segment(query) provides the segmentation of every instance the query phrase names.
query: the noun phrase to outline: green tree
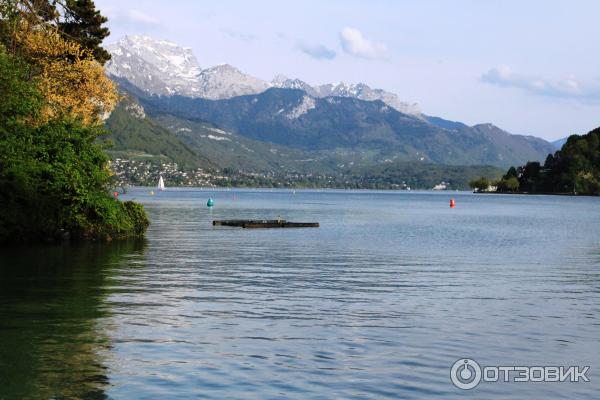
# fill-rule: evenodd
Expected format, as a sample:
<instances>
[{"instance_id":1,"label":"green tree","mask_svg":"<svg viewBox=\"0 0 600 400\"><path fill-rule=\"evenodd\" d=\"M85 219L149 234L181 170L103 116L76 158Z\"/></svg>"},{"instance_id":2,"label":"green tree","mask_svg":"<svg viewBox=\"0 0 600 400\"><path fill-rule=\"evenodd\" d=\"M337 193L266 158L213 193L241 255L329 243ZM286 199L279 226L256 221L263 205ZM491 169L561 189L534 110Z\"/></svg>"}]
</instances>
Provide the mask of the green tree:
<instances>
[{"instance_id":1,"label":"green tree","mask_svg":"<svg viewBox=\"0 0 600 400\"><path fill-rule=\"evenodd\" d=\"M149 223L142 207L132 202L119 202L108 195L107 186L109 175L106 167L107 157L95 140L103 131L97 126L83 125L79 120L62 117L53 119L42 124L32 123L41 112L45 100L32 81L28 64L9 54L0 44L0 91L3 97L0 103L0 202L0 242L11 241L33 241L67 235L79 237L121 237L142 234Z\"/></svg>"},{"instance_id":2,"label":"green tree","mask_svg":"<svg viewBox=\"0 0 600 400\"><path fill-rule=\"evenodd\" d=\"M551 193L566 193L590 195L600 195L600 128L596 128L585 135L571 135L561 149L552 154L548 155L543 166L536 162L529 162L525 165L516 169L512 166L498 185L498 191L508 191L506 184L509 178L516 177L519 183L519 190L534 193L546 192Z\"/></svg>"},{"instance_id":3,"label":"green tree","mask_svg":"<svg viewBox=\"0 0 600 400\"><path fill-rule=\"evenodd\" d=\"M541 171L541 166L539 162L529 162L524 166L517 168L517 178L519 182L519 187L521 191L526 192L536 192L539 185L541 181L540 177Z\"/></svg>"},{"instance_id":4,"label":"green tree","mask_svg":"<svg viewBox=\"0 0 600 400\"><path fill-rule=\"evenodd\" d=\"M517 170L515 167L511 166L507 172L503 177L503 179L508 179L512 177L513 177L517 178L518 176Z\"/></svg>"},{"instance_id":5,"label":"green tree","mask_svg":"<svg viewBox=\"0 0 600 400\"><path fill-rule=\"evenodd\" d=\"M480 178L473 180L469 182L469 186L473 189L477 190L478 192L482 192L487 191L490 185L490 181L485 177L480 177Z\"/></svg>"},{"instance_id":6,"label":"green tree","mask_svg":"<svg viewBox=\"0 0 600 400\"><path fill-rule=\"evenodd\" d=\"M15 21L19 19L34 27L44 24L56 27L65 40L77 42L82 48L89 50L95 60L102 64L110 59L110 53L100 46L102 42L110 33L107 27L103 26L108 21L96 8L93 0L0 0L0 39L10 49L15 47L14 33L19 29L19 25Z\"/></svg>"},{"instance_id":7,"label":"green tree","mask_svg":"<svg viewBox=\"0 0 600 400\"><path fill-rule=\"evenodd\" d=\"M100 14L92 0L65 0L57 3L62 5L62 14L58 23L59 31L68 39L74 40L83 47L91 50L94 57L97 61L103 64L110 59L110 54L101 45L103 39L110 35L109 28L102 26L107 22L107 18Z\"/></svg>"},{"instance_id":8,"label":"green tree","mask_svg":"<svg viewBox=\"0 0 600 400\"><path fill-rule=\"evenodd\" d=\"M507 179L502 179L496 183L497 189L497 191L502 192L515 192L519 190L519 182L517 178L515 177L511 177Z\"/></svg>"}]
</instances>

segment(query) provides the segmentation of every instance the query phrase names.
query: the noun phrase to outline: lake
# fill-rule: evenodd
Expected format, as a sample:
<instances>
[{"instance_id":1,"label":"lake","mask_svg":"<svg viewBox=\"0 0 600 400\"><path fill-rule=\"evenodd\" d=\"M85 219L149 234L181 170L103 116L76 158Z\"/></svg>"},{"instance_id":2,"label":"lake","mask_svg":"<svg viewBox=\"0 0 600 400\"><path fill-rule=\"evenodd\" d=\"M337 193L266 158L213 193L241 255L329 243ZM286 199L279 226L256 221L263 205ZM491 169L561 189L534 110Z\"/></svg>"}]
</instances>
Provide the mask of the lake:
<instances>
[{"instance_id":1,"label":"lake","mask_svg":"<svg viewBox=\"0 0 600 400\"><path fill-rule=\"evenodd\" d=\"M97 244L0 248L0 398L180 399L381 398L591 399L600 393L600 199L585 197L481 195L461 192L324 191L169 189L151 196L148 188L135 188L121 198L143 202L152 221L145 240ZM468 392L454 387L449 374L454 362L467 356L483 366L589 366L588 382L549 383L483 382ZM278 216L291 221L319 221L321 228L253 230L213 227L212 219L274 218ZM205 206L209 196L216 202L212 210ZM456 209L448 206L450 198L456 199Z\"/></svg>"}]
</instances>

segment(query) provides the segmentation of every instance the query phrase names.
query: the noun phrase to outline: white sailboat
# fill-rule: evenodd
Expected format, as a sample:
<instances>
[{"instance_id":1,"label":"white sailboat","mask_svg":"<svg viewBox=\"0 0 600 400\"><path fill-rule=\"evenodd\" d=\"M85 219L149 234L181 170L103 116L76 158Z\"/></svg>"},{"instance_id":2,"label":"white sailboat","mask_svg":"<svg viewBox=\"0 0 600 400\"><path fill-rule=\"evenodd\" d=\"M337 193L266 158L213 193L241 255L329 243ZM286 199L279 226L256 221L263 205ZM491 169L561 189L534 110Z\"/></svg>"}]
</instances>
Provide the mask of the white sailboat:
<instances>
[{"instance_id":1,"label":"white sailboat","mask_svg":"<svg viewBox=\"0 0 600 400\"><path fill-rule=\"evenodd\" d=\"M159 189L157 190L164 191L165 187L163 178L164 177L160 176L157 188Z\"/></svg>"}]
</instances>

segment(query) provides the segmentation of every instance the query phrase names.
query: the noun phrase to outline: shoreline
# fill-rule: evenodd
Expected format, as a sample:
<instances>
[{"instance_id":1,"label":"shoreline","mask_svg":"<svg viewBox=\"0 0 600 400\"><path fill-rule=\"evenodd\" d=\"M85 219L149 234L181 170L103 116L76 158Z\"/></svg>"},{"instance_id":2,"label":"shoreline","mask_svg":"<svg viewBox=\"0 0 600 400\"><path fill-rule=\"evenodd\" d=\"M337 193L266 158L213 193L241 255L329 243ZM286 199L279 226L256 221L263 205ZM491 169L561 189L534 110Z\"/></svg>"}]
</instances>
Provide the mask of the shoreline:
<instances>
[{"instance_id":1,"label":"shoreline","mask_svg":"<svg viewBox=\"0 0 600 400\"><path fill-rule=\"evenodd\" d=\"M169 186L162 192L177 191L196 191L201 192L220 191L224 192L231 191L257 191L272 192L276 191L281 192L322 192L326 191L331 192L374 192L397 193L428 193L451 194L466 194L470 195L475 194L470 190L466 189L446 190L420 189L413 189L409 190L399 189L371 188L362 188L310 187L294 188L296 187L235 187L217 186L213 187L203 186ZM145 190L154 191L155 194L162 193L154 186L140 186L136 185L127 187L126 195L130 189L139 190ZM121 187L110 189L113 190L121 190ZM120 195L124 193L119 192Z\"/></svg>"},{"instance_id":2,"label":"shoreline","mask_svg":"<svg viewBox=\"0 0 600 400\"><path fill-rule=\"evenodd\" d=\"M600 197L599 195L583 194L564 193L546 192L511 192L485 191L483 192L472 192L475 194L488 194L511 195L531 195L536 196L534 195L545 196L555 196L578 197Z\"/></svg>"}]
</instances>

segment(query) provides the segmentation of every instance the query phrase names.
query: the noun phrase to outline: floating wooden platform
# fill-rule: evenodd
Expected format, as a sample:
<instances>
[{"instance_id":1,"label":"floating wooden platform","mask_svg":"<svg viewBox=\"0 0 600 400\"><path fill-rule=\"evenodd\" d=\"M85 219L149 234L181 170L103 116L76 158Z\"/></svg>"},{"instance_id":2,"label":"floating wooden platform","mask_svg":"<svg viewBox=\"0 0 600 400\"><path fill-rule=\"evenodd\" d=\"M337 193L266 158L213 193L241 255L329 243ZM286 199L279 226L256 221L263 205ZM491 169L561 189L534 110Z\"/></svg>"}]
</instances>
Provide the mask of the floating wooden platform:
<instances>
[{"instance_id":1,"label":"floating wooden platform","mask_svg":"<svg viewBox=\"0 0 600 400\"><path fill-rule=\"evenodd\" d=\"M319 222L289 222L285 220L213 220L213 226L224 226L248 228L256 229L257 228L296 228L319 227Z\"/></svg>"}]
</instances>

